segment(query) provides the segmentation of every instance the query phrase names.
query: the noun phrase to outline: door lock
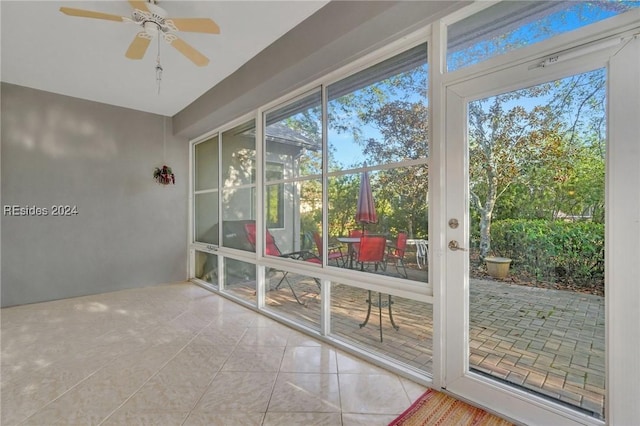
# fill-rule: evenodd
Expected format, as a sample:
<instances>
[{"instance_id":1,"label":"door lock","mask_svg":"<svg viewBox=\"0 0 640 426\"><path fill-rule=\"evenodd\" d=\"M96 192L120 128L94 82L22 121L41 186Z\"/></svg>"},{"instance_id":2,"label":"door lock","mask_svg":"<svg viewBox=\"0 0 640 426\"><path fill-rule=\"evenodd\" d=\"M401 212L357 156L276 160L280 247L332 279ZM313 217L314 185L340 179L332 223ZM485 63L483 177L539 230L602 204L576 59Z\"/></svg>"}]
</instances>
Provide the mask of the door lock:
<instances>
[{"instance_id":1,"label":"door lock","mask_svg":"<svg viewBox=\"0 0 640 426\"><path fill-rule=\"evenodd\" d=\"M458 242L455 240L451 240L448 244L449 249L453 251L468 251L464 248L460 247Z\"/></svg>"}]
</instances>

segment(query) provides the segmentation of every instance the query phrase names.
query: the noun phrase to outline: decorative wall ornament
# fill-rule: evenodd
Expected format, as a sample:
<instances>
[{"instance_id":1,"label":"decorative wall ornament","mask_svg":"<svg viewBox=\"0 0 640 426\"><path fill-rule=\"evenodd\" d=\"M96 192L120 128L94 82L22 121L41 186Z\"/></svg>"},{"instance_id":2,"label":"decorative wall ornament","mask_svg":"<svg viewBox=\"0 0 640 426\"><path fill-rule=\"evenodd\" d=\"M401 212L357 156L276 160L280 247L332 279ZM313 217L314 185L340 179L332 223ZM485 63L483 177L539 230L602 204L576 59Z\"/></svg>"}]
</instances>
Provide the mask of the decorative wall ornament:
<instances>
[{"instance_id":1,"label":"decorative wall ornament","mask_svg":"<svg viewBox=\"0 0 640 426\"><path fill-rule=\"evenodd\" d=\"M172 183L175 185L175 176L171 168L165 164L161 167L156 167L153 174L154 179L158 184L165 185ZM163 146L162 163L166 162L166 117L162 116L162 138Z\"/></svg>"},{"instance_id":2,"label":"decorative wall ornament","mask_svg":"<svg viewBox=\"0 0 640 426\"><path fill-rule=\"evenodd\" d=\"M171 183L175 184L175 176L172 171L170 167L166 165L161 166L163 167L157 167L155 168L153 176L157 183L164 185L167 185Z\"/></svg>"}]
</instances>

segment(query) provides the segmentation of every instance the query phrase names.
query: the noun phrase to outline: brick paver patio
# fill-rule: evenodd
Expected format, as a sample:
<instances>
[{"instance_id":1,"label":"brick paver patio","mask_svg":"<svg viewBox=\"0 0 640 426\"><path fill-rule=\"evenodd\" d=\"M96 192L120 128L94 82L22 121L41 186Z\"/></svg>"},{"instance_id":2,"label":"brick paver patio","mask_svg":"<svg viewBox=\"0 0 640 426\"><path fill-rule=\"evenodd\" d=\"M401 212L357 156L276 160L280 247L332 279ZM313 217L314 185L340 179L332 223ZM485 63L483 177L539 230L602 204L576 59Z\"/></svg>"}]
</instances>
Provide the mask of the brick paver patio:
<instances>
[{"instance_id":1,"label":"brick paver patio","mask_svg":"<svg viewBox=\"0 0 640 426\"><path fill-rule=\"evenodd\" d=\"M470 283L470 365L474 370L553 398L601 418L604 414L605 377L604 298L599 296L516 285L495 281L472 279ZM378 309L374 307L369 323L363 328L359 327L366 315L367 291L346 285L337 284L332 287L332 334L425 372L432 373L432 308L430 304L394 297L393 316L400 330L394 330L389 321L387 308L382 311L383 342L380 342ZM290 274L289 277L303 305L296 303L286 285L267 293L267 305L274 311L317 328L320 320L320 298L316 284L312 279ZM249 298L255 297L253 283L247 283L246 292L236 283L229 290Z\"/></svg>"}]
</instances>

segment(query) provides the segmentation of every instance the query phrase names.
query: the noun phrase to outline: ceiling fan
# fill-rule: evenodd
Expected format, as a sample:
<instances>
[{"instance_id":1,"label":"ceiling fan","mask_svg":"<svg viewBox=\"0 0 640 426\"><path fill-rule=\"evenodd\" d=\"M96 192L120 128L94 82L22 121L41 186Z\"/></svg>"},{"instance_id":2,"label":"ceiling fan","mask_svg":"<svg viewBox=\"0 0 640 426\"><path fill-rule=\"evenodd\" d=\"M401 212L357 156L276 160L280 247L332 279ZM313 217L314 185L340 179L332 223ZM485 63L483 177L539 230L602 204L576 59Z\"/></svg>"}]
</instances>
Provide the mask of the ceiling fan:
<instances>
[{"instance_id":1,"label":"ceiling fan","mask_svg":"<svg viewBox=\"0 0 640 426\"><path fill-rule=\"evenodd\" d=\"M132 59L142 59L151 41L157 36L161 36L170 44L197 66L206 66L209 62L208 58L173 33L178 31L219 34L220 30L217 24L209 18L173 18L169 19L166 11L157 5L155 0L141 1L128 0L133 9L131 18L100 12L64 7L59 10L66 15L122 22L130 22L141 26L143 30L137 34L126 52L125 57Z\"/></svg>"}]
</instances>

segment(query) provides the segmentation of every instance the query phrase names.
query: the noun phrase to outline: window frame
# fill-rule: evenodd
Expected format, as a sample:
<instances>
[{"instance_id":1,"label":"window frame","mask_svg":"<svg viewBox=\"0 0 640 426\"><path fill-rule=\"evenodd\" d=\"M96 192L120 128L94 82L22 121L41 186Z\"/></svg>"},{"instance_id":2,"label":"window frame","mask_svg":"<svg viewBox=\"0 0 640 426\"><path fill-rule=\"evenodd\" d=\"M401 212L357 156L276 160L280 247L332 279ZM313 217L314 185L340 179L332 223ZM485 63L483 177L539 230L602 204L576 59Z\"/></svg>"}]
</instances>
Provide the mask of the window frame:
<instances>
[{"instance_id":1,"label":"window frame","mask_svg":"<svg viewBox=\"0 0 640 426\"><path fill-rule=\"evenodd\" d=\"M265 185L268 187L272 186L278 189L275 195L277 221L270 222L268 210L271 206L271 202L272 194L267 187L264 193L265 215L265 225L270 229L283 229L285 222L284 195L284 183L269 184L270 180L280 181L284 179L285 167L284 163L272 161L265 161ZM279 175L270 179L268 175L270 173L277 173ZM272 167L278 167L278 170L269 170L270 165Z\"/></svg>"},{"instance_id":2,"label":"window frame","mask_svg":"<svg viewBox=\"0 0 640 426\"><path fill-rule=\"evenodd\" d=\"M322 282L322 299L329 298L329 282L355 284L364 288L433 303L433 338L434 346L433 363L441 369L435 370L433 378L417 375L397 365L392 365L365 351L364 355L374 362L410 377L423 384L438 387L444 373L441 346L445 338L443 320L444 303L446 272L443 253L446 249L445 237L434 233L434 227L445 229L448 219L441 205L447 198L440 187L444 184L443 172L433 168L443 163L445 156L443 145L445 124L447 116L444 90L446 86L497 70L513 67L536 58L542 59L559 51L566 51L600 39L614 33L621 33L638 27L640 11L632 11L591 25L580 30L580 35L574 31L498 56L487 61L452 72L444 72L444 56L446 52L446 25L467 16L475 10L492 5L484 2L475 2L469 6L436 21L413 33L372 52L365 53L359 58L309 83L303 84L277 99L257 107L242 117L225 124L223 128L229 128L249 117L256 118L256 137L258 141L262 140L262 124L263 113L318 87L322 88L323 99L327 99L325 86L391 56L399 49L424 42L428 42L429 86L429 132L430 136L429 163L434 191L430 191L429 232L431 236L429 284L425 289L414 288L374 276L364 277L329 268L319 269L317 265L297 264L279 258L266 258L260 253L253 254L253 262L258 266L258 277L264 279L264 272L267 267L279 268L320 278ZM264 309L264 302L260 297L265 288L258 287L257 305L248 305L242 300L237 301L258 310L266 315L284 322L301 331L316 333ZM328 327L323 325L320 335L315 336L362 355L364 349L346 345L342 341L331 338ZM236 253L232 250L220 247L219 257L227 256L239 259L251 259L248 253ZM190 173L189 204L189 221L193 220L193 202L192 177ZM263 157L262 144L257 143L257 160L260 165ZM258 229L263 229L262 214L258 214L256 220ZM256 187L263 188L263 177L258 173ZM257 198L256 212L262 212L261 196ZM609 402L613 392L620 389L619 383L617 389L608 388L607 393ZM204 140L212 132L192 140L191 143ZM190 233L188 242L192 252L195 246ZM621 410L624 414L635 412L635 407ZM618 342L615 352L619 354L624 345ZM189 149L190 165L193 165L193 149ZM616 304L608 303L609 316ZM326 159L323 163L323 174L327 176ZM621 402L615 402L615 408L620 409ZM262 235L257 235L258 243L262 242ZM193 223L187 229L193 233ZM193 281L206 287L206 283ZM323 200L326 205L326 193ZM607 332L613 331L608 327Z\"/></svg>"}]
</instances>

